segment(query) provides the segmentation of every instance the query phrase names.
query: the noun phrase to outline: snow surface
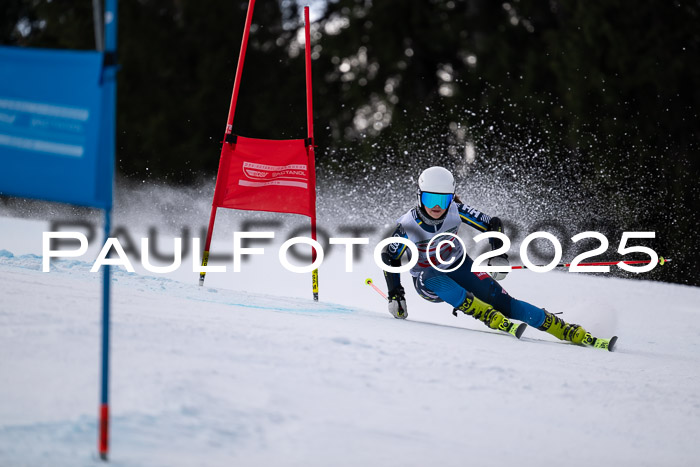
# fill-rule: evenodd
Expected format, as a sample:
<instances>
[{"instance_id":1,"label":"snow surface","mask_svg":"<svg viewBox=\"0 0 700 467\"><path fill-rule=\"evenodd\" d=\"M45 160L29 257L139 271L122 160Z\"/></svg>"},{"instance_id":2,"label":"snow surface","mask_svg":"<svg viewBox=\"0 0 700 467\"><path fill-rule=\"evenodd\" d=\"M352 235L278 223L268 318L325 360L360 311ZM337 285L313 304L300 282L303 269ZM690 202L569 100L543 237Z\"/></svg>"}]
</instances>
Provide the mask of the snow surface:
<instances>
[{"instance_id":1,"label":"snow surface","mask_svg":"<svg viewBox=\"0 0 700 467\"><path fill-rule=\"evenodd\" d=\"M409 320L393 320L380 297L363 282L370 276L383 288L383 279L366 246L352 273L345 272L342 250L333 250L320 269L320 303L311 301L310 275L286 272L279 264L276 251L283 238L265 246L265 255L246 260L241 273L228 272L208 275L205 287L199 287L188 258L177 272L166 275L148 274L136 263L137 274L113 267L110 464L117 466L390 466L537 465L700 466L700 288L561 272L541 273L515 271L502 283L512 295L555 312L601 336L619 335L618 350L612 353L565 344L529 327L521 340L491 331L467 316L453 317L449 306L426 303L414 293L407 276ZM101 274L88 272L100 246L95 241L82 259L53 261L50 273L41 272L41 232L50 228L46 220L0 217L0 466L100 466L96 453L99 388ZM212 251L231 251L231 225L222 214ZM118 219L143 235L153 218L141 211L140 216ZM199 223L208 214L193 212ZM286 228L291 217L280 216ZM163 234L163 243L175 236Z\"/></svg>"}]
</instances>

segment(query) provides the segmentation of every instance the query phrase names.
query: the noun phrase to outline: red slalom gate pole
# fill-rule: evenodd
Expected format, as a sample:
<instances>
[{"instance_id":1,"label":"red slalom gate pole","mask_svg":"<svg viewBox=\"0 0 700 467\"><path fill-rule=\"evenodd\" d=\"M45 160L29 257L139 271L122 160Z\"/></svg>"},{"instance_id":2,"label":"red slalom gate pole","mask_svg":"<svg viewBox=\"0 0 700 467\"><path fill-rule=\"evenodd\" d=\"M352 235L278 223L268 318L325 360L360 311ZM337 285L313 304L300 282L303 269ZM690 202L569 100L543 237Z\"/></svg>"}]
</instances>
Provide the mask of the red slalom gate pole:
<instances>
[{"instance_id":1,"label":"red slalom gate pole","mask_svg":"<svg viewBox=\"0 0 700 467\"><path fill-rule=\"evenodd\" d=\"M309 200L311 208L311 235L313 240L317 241L316 212L316 190L315 167L315 150L313 134L313 110L312 87L311 64L310 30L309 11L309 7L305 5L304 9L305 31L305 50L306 84L307 112L307 143L309 179ZM318 267L312 271L312 288L314 301L318 301L319 290L318 275ZM317 256L316 249L312 247L312 264L316 262Z\"/></svg>"},{"instance_id":2,"label":"red slalom gate pole","mask_svg":"<svg viewBox=\"0 0 700 467\"><path fill-rule=\"evenodd\" d=\"M579 263L578 266L612 266L617 264L622 263L630 265L637 264L649 264L652 260L635 260L631 261L623 261L601 262ZM527 266L521 265L511 266L511 270L528 269ZM658 264L663 265L666 263L671 261L671 259L661 257ZM555 266L556 267L566 268L570 267L572 263L561 263Z\"/></svg>"},{"instance_id":3,"label":"red slalom gate pole","mask_svg":"<svg viewBox=\"0 0 700 467\"><path fill-rule=\"evenodd\" d=\"M234 83L224 137L222 145L229 144L235 144L232 138L232 128L243 69L254 8L255 4L255 0L249 0L247 14ZM229 162L228 153L222 150L217 173L217 178L210 217L204 249L202 257L202 267L208 266L209 253L218 204L223 187L219 183L220 179L227 180L227 172L224 177L218 177L223 171L228 172ZM199 285L203 287L206 272L200 272Z\"/></svg>"},{"instance_id":4,"label":"red slalom gate pole","mask_svg":"<svg viewBox=\"0 0 700 467\"><path fill-rule=\"evenodd\" d=\"M252 20L253 12L255 4L255 0L249 0L244 33L242 41L234 84L230 105L225 136L232 133L232 128L240 85L245 57Z\"/></svg>"}]
</instances>

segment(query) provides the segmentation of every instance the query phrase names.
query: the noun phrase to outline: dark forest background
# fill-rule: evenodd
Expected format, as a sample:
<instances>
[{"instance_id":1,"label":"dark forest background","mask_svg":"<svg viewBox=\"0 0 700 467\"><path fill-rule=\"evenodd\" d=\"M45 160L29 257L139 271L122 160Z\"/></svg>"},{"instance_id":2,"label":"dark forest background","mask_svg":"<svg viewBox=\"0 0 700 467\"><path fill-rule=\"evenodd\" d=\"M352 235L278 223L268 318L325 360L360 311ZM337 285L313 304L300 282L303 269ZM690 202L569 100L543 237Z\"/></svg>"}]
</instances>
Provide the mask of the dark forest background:
<instances>
[{"instance_id":1,"label":"dark forest background","mask_svg":"<svg viewBox=\"0 0 700 467\"><path fill-rule=\"evenodd\" d=\"M655 278L700 286L698 251L700 134L700 1L694 1L456 0L331 0L312 3L315 20L312 31L315 127L319 172L348 178L369 163L380 169L421 167L426 160L453 168L464 158L466 145L476 149L475 168L501 174L496 180L515 182L523 174L539 177L542 185L575 187L575 191L611 201L620 212L635 213L623 229L657 231L653 249L675 261ZM200 0L122 0L119 4L119 51L117 147L118 174L126 180L153 180L188 185L215 177L248 1ZM257 0L233 132L247 136L276 139L306 137L301 4L292 0ZM95 49L92 1L2 0L0 44L54 48ZM414 141L431 141L431 151Z\"/></svg>"}]
</instances>

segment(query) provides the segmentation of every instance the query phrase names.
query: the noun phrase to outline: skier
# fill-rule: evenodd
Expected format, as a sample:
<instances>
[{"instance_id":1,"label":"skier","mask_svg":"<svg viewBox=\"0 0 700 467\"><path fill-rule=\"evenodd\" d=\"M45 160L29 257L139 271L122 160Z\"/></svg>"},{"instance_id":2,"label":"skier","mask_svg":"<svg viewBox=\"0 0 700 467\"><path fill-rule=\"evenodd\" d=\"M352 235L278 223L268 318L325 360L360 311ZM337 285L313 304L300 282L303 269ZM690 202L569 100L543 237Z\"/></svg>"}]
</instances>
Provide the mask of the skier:
<instances>
[{"instance_id":1,"label":"skier","mask_svg":"<svg viewBox=\"0 0 700 467\"><path fill-rule=\"evenodd\" d=\"M455 182L450 170L436 166L424 170L418 180L418 204L399 218L393 236L407 238L417 246L419 254L418 262L410 270L416 290L421 297L432 302L446 302L454 307L453 315L460 311L481 321L489 327L511 333L519 338L526 326L513 324L510 319L521 321L563 340L574 343L604 348L611 350L615 340L597 339L577 324L569 324L548 311L512 297L486 272L471 272L473 261L463 250L459 242L443 243L438 254L435 250L443 238L434 241L429 252L425 251L432 238L444 233L456 235L461 224L465 223L482 232L491 231L503 232L502 221L497 217L491 217L461 202L455 195ZM397 319L407 318L407 305L399 273L384 272L387 285L389 312ZM387 266L401 266L401 258L407 248L404 244L397 242L386 246L382 252L382 260ZM500 266L509 265L506 253L489 261L489 265ZM503 241L490 237L492 249L500 248ZM461 266L450 272L444 272L460 262L464 254L465 260ZM501 280L508 273L493 273L496 279Z\"/></svg>"}]
</instances>

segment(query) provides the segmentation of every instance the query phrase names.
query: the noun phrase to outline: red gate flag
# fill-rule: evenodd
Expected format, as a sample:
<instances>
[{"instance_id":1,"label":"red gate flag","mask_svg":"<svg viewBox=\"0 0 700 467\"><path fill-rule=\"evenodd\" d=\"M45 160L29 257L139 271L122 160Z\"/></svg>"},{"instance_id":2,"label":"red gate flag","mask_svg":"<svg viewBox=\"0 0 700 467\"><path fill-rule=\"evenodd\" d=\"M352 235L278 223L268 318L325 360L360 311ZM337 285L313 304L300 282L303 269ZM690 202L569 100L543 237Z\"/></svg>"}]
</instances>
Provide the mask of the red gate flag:
<instances>
[{"instance_id":1,"label":"red gate flag","mask_svg":"<svg viewBox=\"0 0 700 467\"><path fill-rule=\"evenodd\" d=\"M309 160L308 147L304 139L284 140L269 140L248 138L240 136L228 136L231 143L225 142L222 149L221 162L213 204L218 207L247 210L290 213L313 216L313 194L309 190L316 185L311 178L315 176L309 169Z\"/></svg>"},{"instance_id":2,"label":"red gate flag","mask_svg":"<svg viewBox=\"0 0 700 467\"><path fill-rule=\"evenodd\" d=\"M291 213L309 216L311 223L311 238L316 241L316 199L315 160L313 132L309 6L304 7L307 126L307 139L270 140L247 138L233 134L233 123L255 0L249 0L246 22L239 57L219 165L215 190L202 260L202 266L207 266L216 212L218 207L246 210ZM314 300L318 300L318 269L312 271L312 287ZM203 285L206 273L204 268L200 274L199 285ZM316 250L312 248L312 263L316 262Z\"/></svg>"}]
</instances>

